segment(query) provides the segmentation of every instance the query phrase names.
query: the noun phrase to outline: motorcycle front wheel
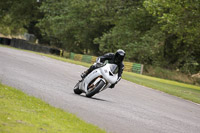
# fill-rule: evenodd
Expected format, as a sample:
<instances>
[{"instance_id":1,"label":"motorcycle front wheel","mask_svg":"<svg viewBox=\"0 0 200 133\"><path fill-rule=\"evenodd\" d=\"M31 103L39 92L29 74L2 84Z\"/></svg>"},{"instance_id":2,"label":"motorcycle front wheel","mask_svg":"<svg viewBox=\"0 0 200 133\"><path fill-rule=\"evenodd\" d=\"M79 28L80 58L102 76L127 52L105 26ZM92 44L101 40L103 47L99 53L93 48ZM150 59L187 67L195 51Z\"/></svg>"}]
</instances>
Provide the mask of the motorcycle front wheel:
<instances>
[{"instance_id":1,"label":"motorcycle front wheel","mask_svg":"<svg viewBox=\"0 0 200 133\"><path fill-rule=\"evenodd\" d=\"M92 88L88 88L88 92L86 93L86 97L92 97L93 96L100 91L100 89L106 84L102 81L98 82L100 83L97 83L96 87L95 85L94 88L90 89Z\"/></svg>"}]
</instances>

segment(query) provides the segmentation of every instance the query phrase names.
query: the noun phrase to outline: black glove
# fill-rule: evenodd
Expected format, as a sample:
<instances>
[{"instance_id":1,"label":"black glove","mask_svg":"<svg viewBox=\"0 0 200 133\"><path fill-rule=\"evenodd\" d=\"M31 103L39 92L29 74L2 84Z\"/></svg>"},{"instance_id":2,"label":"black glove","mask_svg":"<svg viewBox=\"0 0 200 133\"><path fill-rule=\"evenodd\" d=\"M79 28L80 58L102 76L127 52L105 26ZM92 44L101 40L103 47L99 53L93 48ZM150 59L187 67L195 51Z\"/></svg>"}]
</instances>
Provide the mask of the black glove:
<instances>
[{"instance_id":1,"label":"black glove","mask_svg":"<svg viewBox=\"0 0 200 133\"><path fill-rule=\"evenodd\" d=\"M117 83L121 80L121 77L119 77L117 81L108 88L114 88Z\"/></svg>"},{"instance_id":2,"label":"black glove","mask_svg":"<svg viewBox=\"0 0 200 133\"><path fill-rule=\"evenodd\" d=\"M112 84L109 88L111 88L111 89L115 87L116 83Z\"/></svg>"},{"instance_id":3,"label":"black glove","mask_svg":"<svg viewBox=\"0 0 200 133\"><path fill-rule=\"evenodd\" d=\"M121 79L121 77L119 77L115 84L117 84Z\"/></svg>"}]
</instances>

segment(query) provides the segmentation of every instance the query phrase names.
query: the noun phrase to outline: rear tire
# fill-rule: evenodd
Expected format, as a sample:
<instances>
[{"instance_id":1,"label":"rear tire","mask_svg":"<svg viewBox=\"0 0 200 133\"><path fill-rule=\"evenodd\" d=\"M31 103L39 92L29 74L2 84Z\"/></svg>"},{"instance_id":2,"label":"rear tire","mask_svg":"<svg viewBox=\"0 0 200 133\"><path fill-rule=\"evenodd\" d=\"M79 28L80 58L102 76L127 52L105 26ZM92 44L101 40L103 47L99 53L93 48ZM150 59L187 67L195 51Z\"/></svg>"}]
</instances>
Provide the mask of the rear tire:
<instances>
[{"instance_id":1,"label":"rear tire","mask_svg":"<svg viewBox=\"0 0 200 133\"><path fill-rule=\"evenodd\" d=\"M95 88L90 91L86 93L86 97L92 97L93 96L100 91L100 89L106 84L102 81L100 81Z\"/></svg>"},{"instance_id":2,"label":"rear tire","mask_svg":"<svg viewBox=\"0 0 200 133\"><path fill-rule=\"evenodd\" d=\"M83 91L79 90L79 86L80 82L79 82L75 85L74 89L74 93L80 95L82 92Z\"/></svg>"}]
</instances>

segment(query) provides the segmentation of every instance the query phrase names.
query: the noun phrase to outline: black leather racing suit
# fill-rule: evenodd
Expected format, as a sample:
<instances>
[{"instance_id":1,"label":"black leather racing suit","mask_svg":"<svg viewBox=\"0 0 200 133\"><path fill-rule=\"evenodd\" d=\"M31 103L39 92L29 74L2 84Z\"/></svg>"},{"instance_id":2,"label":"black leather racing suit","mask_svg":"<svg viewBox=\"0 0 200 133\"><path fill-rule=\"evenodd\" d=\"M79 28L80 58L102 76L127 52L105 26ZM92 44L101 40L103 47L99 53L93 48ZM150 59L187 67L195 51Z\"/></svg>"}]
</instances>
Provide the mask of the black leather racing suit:
<instances>
[{"instance_id":1,"label":"black leather racing suit","mask_svg":"<svg viewBox=\"0 0 200 133\"><path fill-rule=\"evenodd\" d=\"M109 63L113 63L117 65L118 65L119 70L118 73L118 82L121 78L121 76L123 72L124 66L123 62L116 63L115 60L115 54L113 53L108 53L104 55L99 57L98 57L97 61L98 60L100 59L100 63L101 61L102 63L107 60L108 60ZM87 71L87 75L95 69L97 68L96 63L92 65ZM112 88L116 85L114 84L110 87Z\"/></svg>"},{"instance_id":2,"label":"black leather racing suit","mask_svg":"<svg viewBox=\"0 0 200 133\"><path fill-rule=\"evenodd\" d=\"M117 63L115 63L114 56L115 58L115 54L113 53L108 53L104 55L99 57L100 58L100 62L105 62L103 61L108 60L109 63L112 63L118 65L119 70L118 73L118 79L121 78L122 73L123 73L124 66L123 62Z\"/></svg>"}]
</instances>

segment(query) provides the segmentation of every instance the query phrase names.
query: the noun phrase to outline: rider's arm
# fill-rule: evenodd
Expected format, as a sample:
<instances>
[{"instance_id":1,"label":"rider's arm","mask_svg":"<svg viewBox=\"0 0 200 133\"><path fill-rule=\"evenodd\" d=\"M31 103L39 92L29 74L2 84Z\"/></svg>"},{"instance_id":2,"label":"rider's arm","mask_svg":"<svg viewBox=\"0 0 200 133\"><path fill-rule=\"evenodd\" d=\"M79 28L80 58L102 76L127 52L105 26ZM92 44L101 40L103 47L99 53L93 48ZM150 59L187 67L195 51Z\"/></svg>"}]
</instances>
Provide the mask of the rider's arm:
<instances>
[{"instance_id":1,"label":"rider's arm","mask_svg":"<svg viewBox=\"0 0 200 133\"><path fill-rule=\"evenodd\" d=\"M111 85L109 88L114 88L117 83L121 80L121 76L123 72L124 68L124 64L122 62L119 66L118 77L117 82Z\"/></svg>"},{"instance_id":2,"label":"rider's arm","mask_svg":"<svg viewBox=\"0 0 200 133\"><path fill-rule=\"evenodd\" d=\"M122 62L119 67L118 76L118 80L117 83L121 78L121 76L123 72L124 68L124 64Z\"/></svg>"},{"instance_id":3,"label":"rider's arm","mask_svg":"<svg viewBox=\"0 0 200 133\"><path fill-rule=\"evenodd\" d=\"M102 62L104 62L106 60L112 60L114 55L113 53L108 53L102 56L98 57L97 61Z\"/></svg>"}]
</instances>

